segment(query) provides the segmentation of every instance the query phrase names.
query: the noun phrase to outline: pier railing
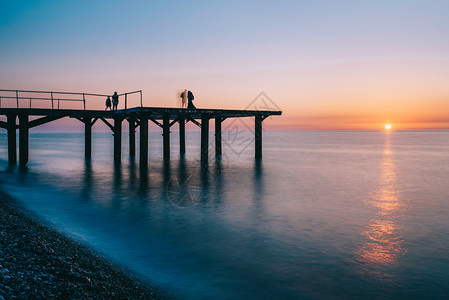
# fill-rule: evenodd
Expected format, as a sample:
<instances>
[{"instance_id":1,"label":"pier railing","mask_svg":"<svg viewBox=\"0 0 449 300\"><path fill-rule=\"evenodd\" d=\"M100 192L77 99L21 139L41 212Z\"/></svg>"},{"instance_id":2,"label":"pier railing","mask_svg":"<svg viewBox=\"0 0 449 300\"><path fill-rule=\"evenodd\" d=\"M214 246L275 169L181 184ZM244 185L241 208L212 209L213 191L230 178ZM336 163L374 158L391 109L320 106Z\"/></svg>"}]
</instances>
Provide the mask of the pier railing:
<instances>
[{"instance_id":1,"label":"pier railing","mask_svg":"<svg viewBox=\"0 0 449 300\"><path fill-rule=\"evenodd\" d=\"M0 109L6 103L10 104L12 102L16 102L12 105L18 108L40 108L33 104L33 103L45 101L51 102L51 109L60 109L61 105L61 102L81 102L85 111L86 109L86 97L102 97L104 101L110 95L91 93L69 92L40 91L20 90L14 90L0 89ZM118 94L119 97L124 95L124 105L126 110L128 107L128 96L132 94L140 94L140 106L143 107L142 96L142 89L141 90L135 91Z\"/></svg>"}]
</instances>

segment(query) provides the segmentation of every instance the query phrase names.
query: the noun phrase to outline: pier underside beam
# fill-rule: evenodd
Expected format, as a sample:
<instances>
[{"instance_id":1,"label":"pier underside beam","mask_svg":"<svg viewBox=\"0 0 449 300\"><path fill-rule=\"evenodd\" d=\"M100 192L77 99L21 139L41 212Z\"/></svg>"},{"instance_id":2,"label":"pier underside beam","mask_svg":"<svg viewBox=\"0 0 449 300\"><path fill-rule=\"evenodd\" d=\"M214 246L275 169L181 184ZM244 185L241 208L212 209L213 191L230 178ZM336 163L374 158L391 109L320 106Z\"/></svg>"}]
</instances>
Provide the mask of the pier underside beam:
<instances>
[{"instance_id":1,"label":"pier underside beam","mask_svg":"<svg viewBox=\"0 0 449 300\"><path fill-rule=\"evenodd\" d=\"M143 166L147 166L148 160L148 118L144 116L141 116L140 119L140 165Z\"/></svg>"},{"instance_id":2,"label":"pier underside beam","mask_svg":"<svg viewBox=\"0 0 449 300\"><path fill-rule=\"evenodd\" d=\"M201 127L201 123L200 123L193 118L191 116L187 115L187 122L190 121L199 127Z\"/></svg>"},{"instance_id":3,"label":"pier underside beam","mask_svg":"<svg viewBox=\"0 0 449 300\"><path fill-rule=\"evenodd\" d=\"M59 116L49 116L41 117L41 118L30 121L29 120L28 128L31 128L51 122L65 117L65 115L61 115Z\"/></svg>"},{"instance_id":4,"label":"pier underside beam","mask_svg":"<svg viewBox=\"0 0 449 300\"><path fill-rule=\"evenodd\" d=\"M19 165L23 167L28 163L29 155L29 131L28 122L29 118L28 114L19 114Z\"/></svg>"},{"instance_id":5,"label":"pier underside beam","mask_svg":"<svg viewBox=\"0 0 449 300\"><path fill-rule=\"evenodd\" d=\"M180 117L178 121L179 125L179 136L180 150L180 154L185 154L185 119L186 118Z\"/></svg>"},{"instance_id":6,"label":"pier underside beam","mask_svg":"<svg viewBox=\"0 0 449 300\"><path fill-rule=\"evenodd\" d=\"M201 131L201 161L202 165L207 164L208 160L209 134L209 124L210 116L205 114L203 116L202 114Z\"/></svg>"},{"instance_id":7,"label":"pier underside beam","mask_svg":"<svg viewBox=\"0 0 449 300\"><path fill-rule=\"evenodd\" d=\"M99 117L100 120L106 125L114 132L114 126L107 121L104 117Z\"/></svg>"},{"instance_id":8,"label":"pier underside beam","mask_svg":"<svg viewBox=\"0 0 449 300\"><path fill-rule=\"evenodd\" d=\"M122 126L123 116L116 116L118 115L114 116L114 127L113 131L114 139L114 161L116 162L120 162L121 158L121 144Z\"/></svg>"},{"instance_id":9,"label":"pier underside beam","mask_svg":"<svg viewBox=\"0 0 449 300\"><path fill-rule=\"evenodd\" d=\"M7 125L8 147L8 158L9 164L16 164L17 162L17 149L16 128L17 130L16 120L17 116L14 114L10 114L12 115L7 115Z\"/></svg>"},{"instance_id":10,"label":"pier underside beam","mask_svg":"<svg viewBox=\"0 0 449 300\"><path fill-rule=\"evenodd\" d=\"M163 157L166 161L170 159L170 116L167 114L166 113L163 117Z\"/></svg>"}]
</instances>

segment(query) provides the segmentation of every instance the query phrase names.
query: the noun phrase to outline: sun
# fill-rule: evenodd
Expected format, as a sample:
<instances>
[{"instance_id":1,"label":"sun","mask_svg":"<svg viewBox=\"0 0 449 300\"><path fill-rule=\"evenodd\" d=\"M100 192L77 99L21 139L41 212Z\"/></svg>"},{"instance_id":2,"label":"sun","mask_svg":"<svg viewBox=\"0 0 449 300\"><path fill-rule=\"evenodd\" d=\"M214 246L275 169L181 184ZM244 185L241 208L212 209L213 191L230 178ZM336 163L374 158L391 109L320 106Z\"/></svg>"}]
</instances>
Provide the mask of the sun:
<instances>
[{"instance_id":1,"label":"sun","mask_svg":"<svg viewBox=\"0 0 449 300\"><path fill-rule=\"evenodd\" d=\"M386 130L390 130L392 128L391 124L386 124L385 127Z\"/></svg>"}]
</instances>

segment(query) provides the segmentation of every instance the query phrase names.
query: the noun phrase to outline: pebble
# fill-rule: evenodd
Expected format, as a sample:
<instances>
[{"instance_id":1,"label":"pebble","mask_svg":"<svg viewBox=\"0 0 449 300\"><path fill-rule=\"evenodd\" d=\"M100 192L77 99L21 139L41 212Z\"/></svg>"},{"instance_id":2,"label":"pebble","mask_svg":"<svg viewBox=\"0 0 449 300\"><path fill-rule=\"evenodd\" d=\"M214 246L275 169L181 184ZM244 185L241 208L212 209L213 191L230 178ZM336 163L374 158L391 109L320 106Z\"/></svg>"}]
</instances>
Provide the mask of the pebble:
<instances>
[{"instance_id":1,"label":"pebble","mask_svg":"<svg viewBox=\"0 0 449 300\"><path fill-rule=\"evenodd\" d=\"M1 191L0 192L0 300L16 298L21 299L62 299L157 299L169 298L166 294L138 280L93 252L88 248L47 227L40 224L24 213L15 200Z\"/></svg>"}]
</instances>

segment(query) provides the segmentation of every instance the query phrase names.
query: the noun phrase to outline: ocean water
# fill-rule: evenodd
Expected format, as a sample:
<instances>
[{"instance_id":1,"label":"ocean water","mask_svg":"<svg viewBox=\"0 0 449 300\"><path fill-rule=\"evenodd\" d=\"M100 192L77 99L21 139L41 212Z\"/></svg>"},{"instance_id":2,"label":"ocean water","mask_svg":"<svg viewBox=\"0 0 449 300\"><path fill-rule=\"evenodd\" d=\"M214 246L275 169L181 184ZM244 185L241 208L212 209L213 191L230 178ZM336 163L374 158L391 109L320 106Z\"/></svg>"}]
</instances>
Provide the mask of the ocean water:
<instances>
[{"instance_id":1,"label":"ocean water","mask_svg":"<svg viewBox=\"0 0 449 300\"><path fill-rule=\"evenodd\" d=\"M312 131L268 132L264 133L264 158L258 163L253 158L254 145L252 133L224 133L223 156L220 161L211 156L207 169L200 166L199 132L187 132L187 152L184 158L179 156L176 131L172 133L172 150L170 163L162 161L162 142L160 133L151 132L148 170L139 168L138 155L135 161L128 159L127 138L124 133L122 164L112 163L112 135L108 133L93 133L93 160L87 164L83 157L83 133L57 134L30 133L30 162L27 168L7 167L6 134L0 134L0 188L13 195L59 230L86 244L181 299L345 299L388 298L424 299L449 297L449 133L444 131L376 132Z\"/></svg>"}]
</instances>

